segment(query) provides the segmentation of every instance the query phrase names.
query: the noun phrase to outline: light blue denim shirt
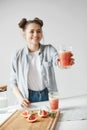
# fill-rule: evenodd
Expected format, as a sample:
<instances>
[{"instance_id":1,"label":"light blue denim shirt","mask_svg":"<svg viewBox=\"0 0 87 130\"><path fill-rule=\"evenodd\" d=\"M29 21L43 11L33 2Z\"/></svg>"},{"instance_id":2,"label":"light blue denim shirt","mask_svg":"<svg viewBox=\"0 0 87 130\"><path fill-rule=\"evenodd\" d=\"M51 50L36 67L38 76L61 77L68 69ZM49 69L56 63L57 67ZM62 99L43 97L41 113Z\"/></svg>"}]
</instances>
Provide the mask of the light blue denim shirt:
<instances>
[{"instance_id":1,"label":"light blue denim shirt","mask_svg":"<svg viewBox=\"0 0 87 130\"><path fill-rule=\"evenodd\" d=\"M17 86L18 87L25 98L28 98L28 90L29 86L28 82L29 72L28 74L29 70L29 64L32 57L31 56L29 53L29 51L27 47L23 47L25 48L21 49L15 53L16 54L12 57L11 68L11 72L10 83L11 87ZM48 91L53 90L57 91L57 86L56 82L54 69L54 65L57 66L58 66L58 63L56 59L58 57L58 53L57 51L53 46L49 44L50 45L44 45L40 44L40 51L38 55L40 57L41 69L42 82L43 86L48 88Z\"/></svg>"}]
</instances>

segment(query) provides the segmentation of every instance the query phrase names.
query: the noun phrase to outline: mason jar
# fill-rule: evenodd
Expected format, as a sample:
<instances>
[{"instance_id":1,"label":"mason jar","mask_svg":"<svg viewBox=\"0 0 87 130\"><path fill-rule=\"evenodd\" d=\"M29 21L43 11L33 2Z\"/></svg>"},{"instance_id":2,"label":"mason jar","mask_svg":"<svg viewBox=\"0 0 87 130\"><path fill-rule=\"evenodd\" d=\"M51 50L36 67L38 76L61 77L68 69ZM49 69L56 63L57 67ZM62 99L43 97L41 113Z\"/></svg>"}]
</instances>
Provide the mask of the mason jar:
<instances>
[{"instance_id":1,"label":"mason jar","mask_svg":"<svg viewBox=\"0 0 87 130\"><path fill-rule=\"evenodd\" d=\"M4 86L0 86L0 113L5 113L7 111L8 105L7 91L7 86L5 84Z\"/></svg>"}]
</instances>

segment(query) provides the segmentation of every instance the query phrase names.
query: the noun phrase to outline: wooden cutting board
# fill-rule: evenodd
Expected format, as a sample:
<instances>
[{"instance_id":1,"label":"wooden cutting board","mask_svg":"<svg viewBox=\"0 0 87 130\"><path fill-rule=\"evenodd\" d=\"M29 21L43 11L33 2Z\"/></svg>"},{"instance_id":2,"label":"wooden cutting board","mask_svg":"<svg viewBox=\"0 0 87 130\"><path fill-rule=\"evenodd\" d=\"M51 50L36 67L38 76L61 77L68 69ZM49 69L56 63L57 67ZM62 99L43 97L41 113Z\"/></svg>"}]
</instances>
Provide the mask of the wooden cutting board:
<instances>
[{"instance_id":1,"label":"wooden cutting board","mask_svg":"<svg viewBox=\"0 0 87 130\"><path fill-rule=\"evenodd\" d=\"M59 115L59 111L56 112L56 116L54 118L49 116L45 118L43 118L39 117L37 121L32 123L31 123L26 120L27 119L21 116L22 110L18 110L12 114L2 125L1 123L0 130L55 130L56 125L58 121Z\"/></svg>"}]
</instances>

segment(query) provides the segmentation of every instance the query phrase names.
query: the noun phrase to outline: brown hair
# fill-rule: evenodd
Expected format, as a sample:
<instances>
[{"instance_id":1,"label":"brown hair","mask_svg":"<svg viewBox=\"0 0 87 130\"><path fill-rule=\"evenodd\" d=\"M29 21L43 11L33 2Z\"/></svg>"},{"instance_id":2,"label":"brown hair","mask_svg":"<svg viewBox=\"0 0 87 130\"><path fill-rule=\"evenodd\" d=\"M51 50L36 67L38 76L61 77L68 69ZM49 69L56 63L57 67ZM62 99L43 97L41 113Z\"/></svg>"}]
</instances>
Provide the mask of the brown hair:
<instances>
[{"instance_id":1,"label":"brown hair","mask_svg":"<svg viewBox=\"0 0 87 130\"><path fill-rule=\"evenodd\" d=\"M35 23L41 26L42 28L43 24L43 21L40 19L36 17L37 18L35 18L32 20L27 20L26 18L22 18L22 20L18 23L19 27L23 30L25 30L26 26L27 25L31 23Z\"/></svg>"}]
</instances>

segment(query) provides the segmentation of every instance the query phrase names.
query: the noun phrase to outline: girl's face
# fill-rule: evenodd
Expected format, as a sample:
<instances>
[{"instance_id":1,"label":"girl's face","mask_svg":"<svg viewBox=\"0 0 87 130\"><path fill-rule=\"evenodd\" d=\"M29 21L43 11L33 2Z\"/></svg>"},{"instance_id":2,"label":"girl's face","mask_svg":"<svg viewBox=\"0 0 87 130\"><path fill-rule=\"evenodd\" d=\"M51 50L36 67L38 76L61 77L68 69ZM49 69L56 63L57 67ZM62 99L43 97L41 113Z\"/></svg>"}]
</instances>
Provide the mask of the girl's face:
<instances>
[{"instance_id":1,"label":"girl's face","mask_svg":"<svg viewBox=\"0 0 87 130\"><path fill-rule=\"evenodd\" d=\"M29 23L24 31L24 36L26 40L28 43L28 45L34 46L39 45L40 41L41 40L43 35L42 32L42 28L40 27L41 26L35 23L30 23L30 25Z\"/></svg>"}]
</instances>

